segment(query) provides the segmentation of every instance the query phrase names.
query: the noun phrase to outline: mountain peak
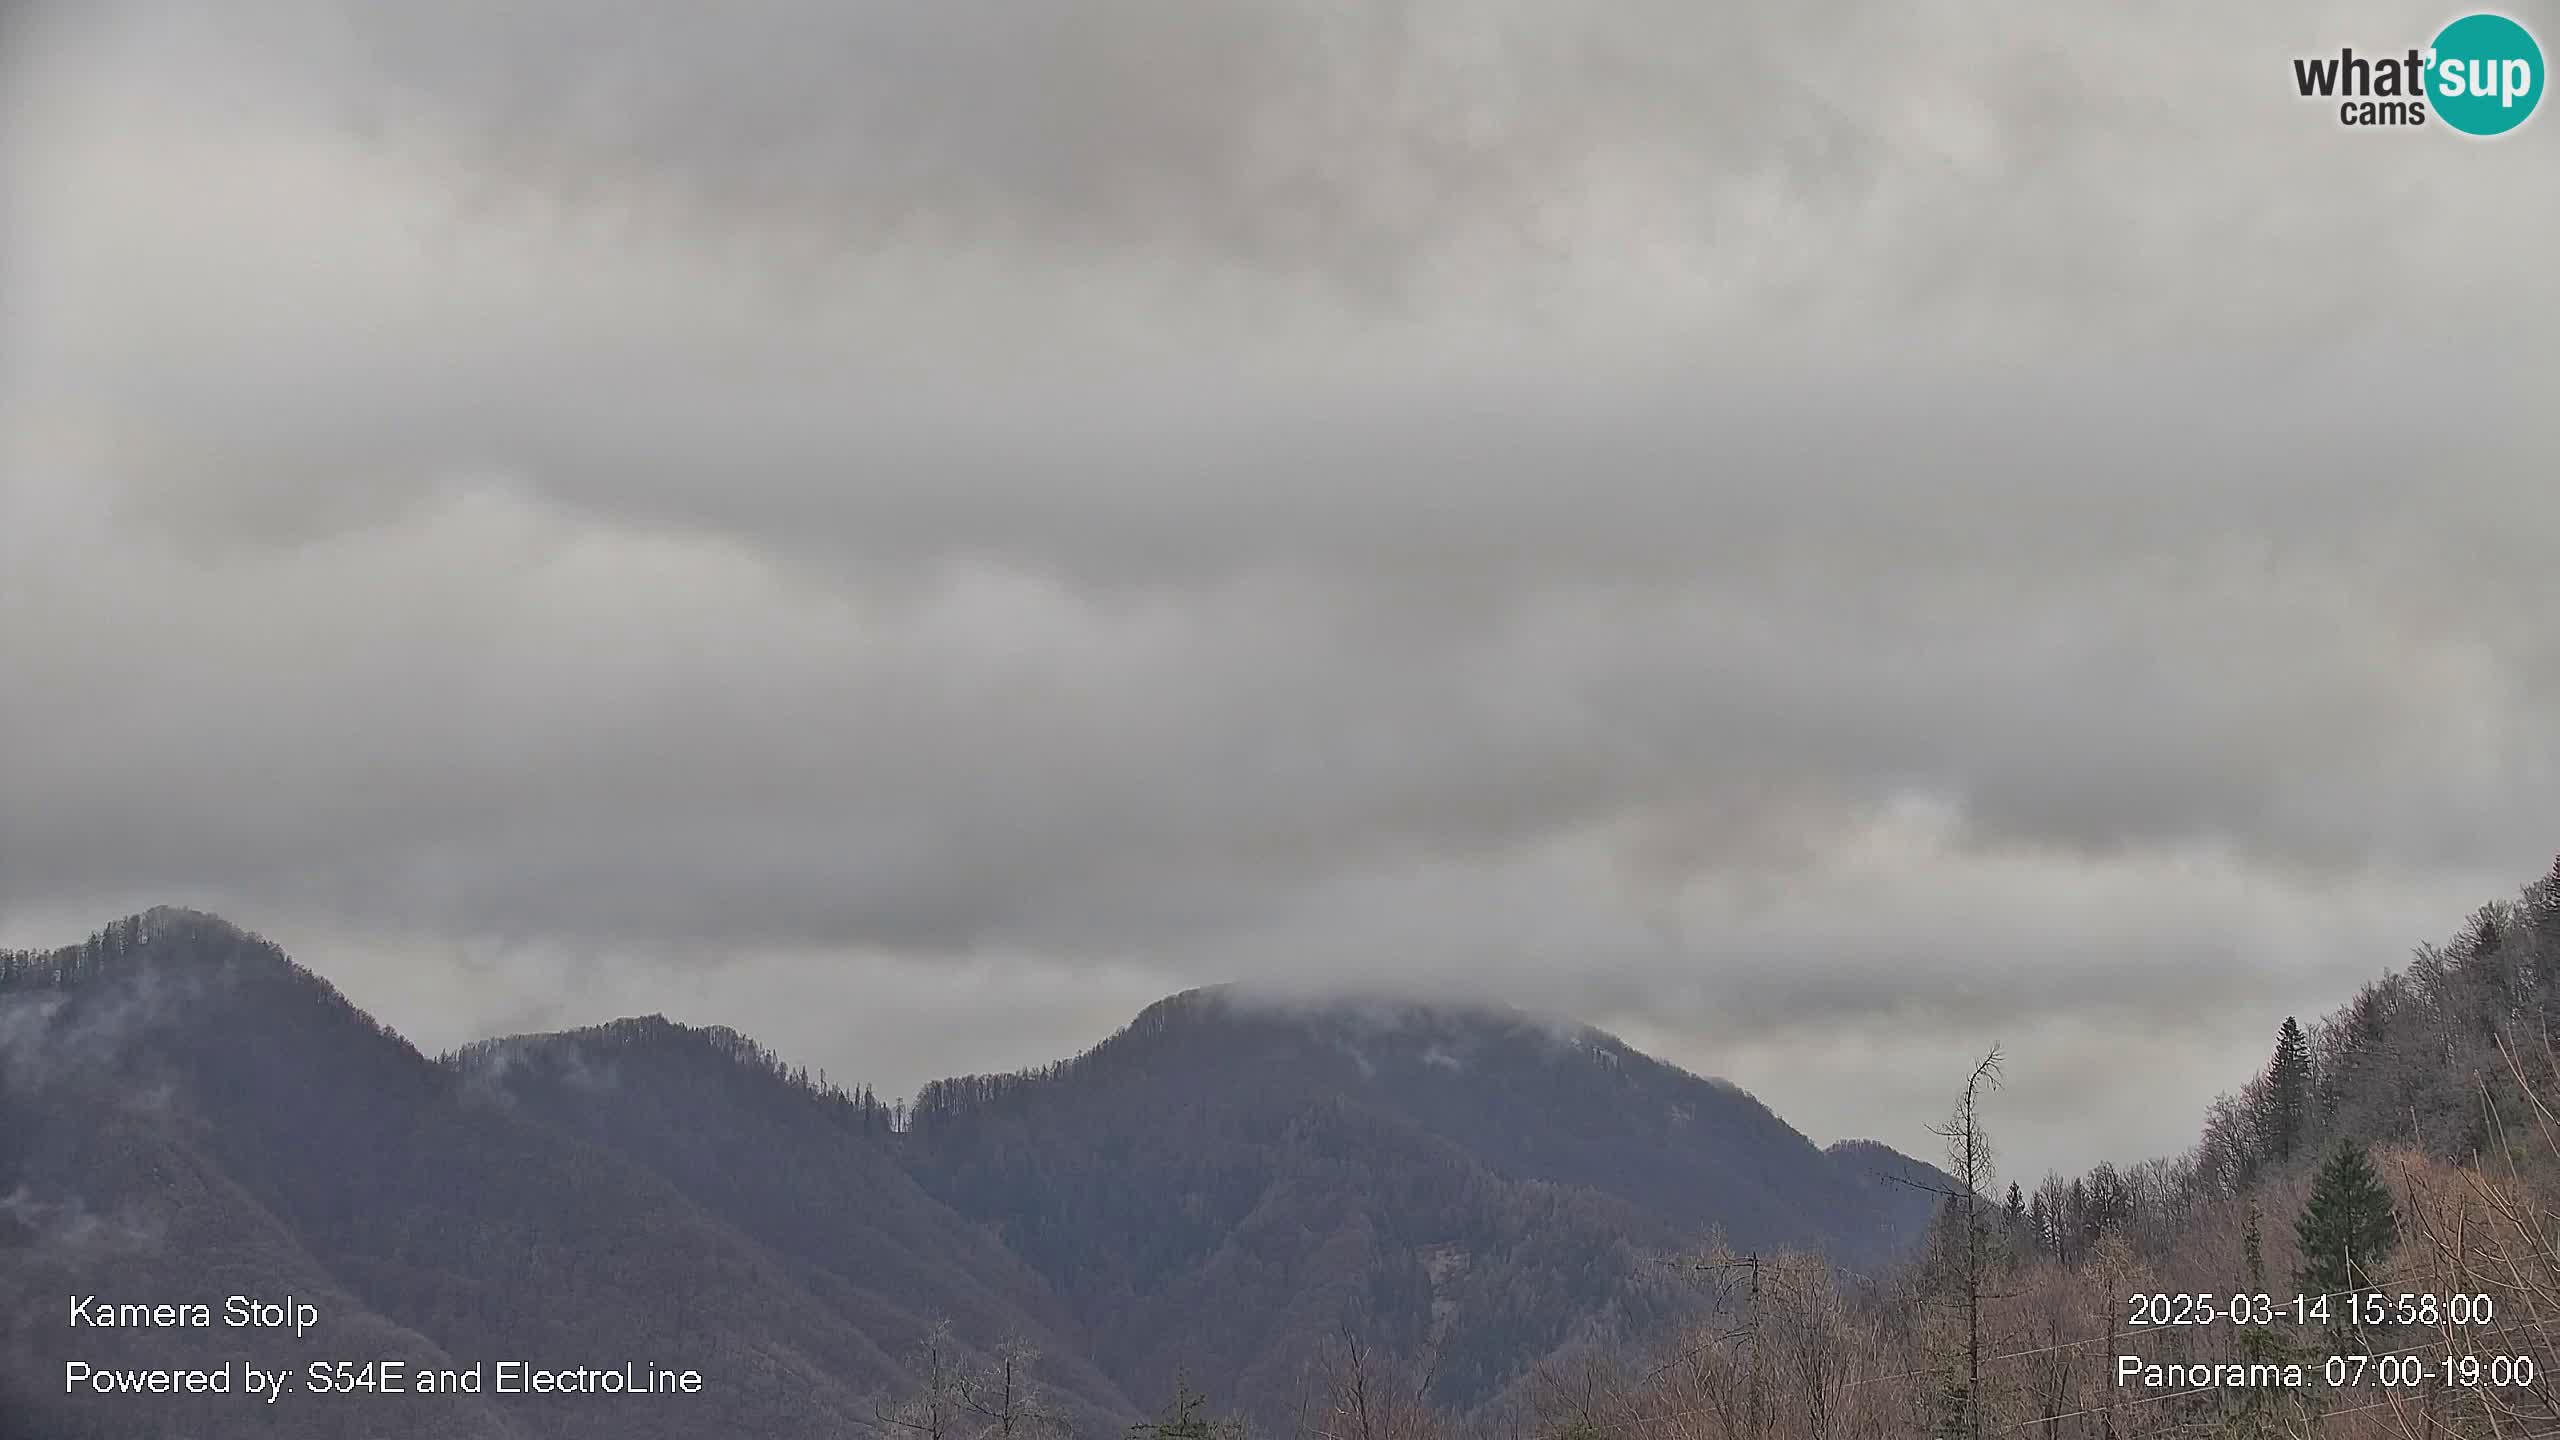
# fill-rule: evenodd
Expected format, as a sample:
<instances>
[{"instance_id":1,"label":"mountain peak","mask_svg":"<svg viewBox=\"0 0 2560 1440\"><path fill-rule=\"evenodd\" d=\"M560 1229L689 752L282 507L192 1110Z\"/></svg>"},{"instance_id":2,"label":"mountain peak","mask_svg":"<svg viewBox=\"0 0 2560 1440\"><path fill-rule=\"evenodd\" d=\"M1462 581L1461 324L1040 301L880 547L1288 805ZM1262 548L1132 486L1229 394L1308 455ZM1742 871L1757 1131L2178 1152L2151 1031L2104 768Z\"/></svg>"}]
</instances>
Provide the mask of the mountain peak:
<instances>
[{"instance_id":1,"label":"mountain peak","mask_svg":"<svg viewBox=\"0 0 2560 1440\"><path fill-rule=\"evenodd\" d=\"M163 904L111 921L81 941L48 949L0 951L0 991L48 990L67 991L116 975L137 978L247 971L301 976L321 984L292 961L278 945L210 912Z\"/></svg>"},{"instance_id":2,"label":"mountain peak","mask_svg":"<svg viewBox=\"0 0 2560 1440\"><path fill-rule=\"evenodd\" d=\"M239 938L253 938L250 931L218 914L182 905L163 904L153 906L128 919L128 923L139 924L155 934L175 933L182 930L200 933L212 933Z\"/></svg>"},{"instance_id":3,"label":"mountain peak","mask_svg":"<svg viewBox=\"0 0 2560 1440\"><path fill-rule=\"evenodd\" d=\"M1913 1216L1870 1195L1869 1174L1911 1165L1877 1146L1828 1155L1743 1089L1653 1058L1605 1031L1504 1006L1411 995L1277 993L1224 984L1182 992L1150 1005L1117 1034L1073 1060L1016 1074L937 1081L917 1097L917 1126L954 1140L995 1127L1079 1124L1068 1116L1158 1115L1168 1125L1198 1124L1215 1113L1246 1132L1280 1134L1309 1114L1350 1111L1460 1148L1500 1178L1577 1186L1632 1205L1672 1237L1719 1224L1738 1242L1811 1245L1863 1263L1899 1251L1913 1232Z\"/></svg>"},{"instance_id":4,"label":"mountain peak","mask_svg":"<svg viewBox=\"0 0 2560 1440\"><path fill-rule=\"evenodd\" d=\"M1399 1033L1423 1035L1466 1030L1542 1033L1565 1045L1602 1043L1623 1048L1620 1039L1583 1022L1537 1014L1495 1001L1453 997L1412 990L1344 988L1312 990L1230 982L1180 991L1147 1007L1131 1023L1130 1029L1155 1028L1190 1022L1268 1022L1359 1032L1383 1037Z\"/></svg>"}]
</instances>

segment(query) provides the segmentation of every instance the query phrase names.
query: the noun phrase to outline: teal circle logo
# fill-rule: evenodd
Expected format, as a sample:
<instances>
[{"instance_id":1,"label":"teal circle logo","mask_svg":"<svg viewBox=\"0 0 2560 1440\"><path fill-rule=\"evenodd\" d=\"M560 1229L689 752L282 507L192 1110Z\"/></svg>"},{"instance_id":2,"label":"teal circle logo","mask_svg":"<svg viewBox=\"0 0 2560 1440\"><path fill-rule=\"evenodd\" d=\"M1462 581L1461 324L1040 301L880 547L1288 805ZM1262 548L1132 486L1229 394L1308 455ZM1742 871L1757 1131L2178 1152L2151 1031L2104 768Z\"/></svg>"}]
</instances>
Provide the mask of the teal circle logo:
<instances>
[{"instance_id":1,"label":"teal circle logo","mask_svg":"<svg viewBox=\"0 0 2560 1440\"><path fill-rule=\"evenodd\" d=\"M2475 136L2495 136L2514 129L2528 118L2539 103L2545 82L2543 53L2532 35L2520 23L2501 15L2484 13L2467 16L2446 26L2433 41L2426 78L2426 96L2433 111L2454 129Z\"/></svg>"}]
</instances>

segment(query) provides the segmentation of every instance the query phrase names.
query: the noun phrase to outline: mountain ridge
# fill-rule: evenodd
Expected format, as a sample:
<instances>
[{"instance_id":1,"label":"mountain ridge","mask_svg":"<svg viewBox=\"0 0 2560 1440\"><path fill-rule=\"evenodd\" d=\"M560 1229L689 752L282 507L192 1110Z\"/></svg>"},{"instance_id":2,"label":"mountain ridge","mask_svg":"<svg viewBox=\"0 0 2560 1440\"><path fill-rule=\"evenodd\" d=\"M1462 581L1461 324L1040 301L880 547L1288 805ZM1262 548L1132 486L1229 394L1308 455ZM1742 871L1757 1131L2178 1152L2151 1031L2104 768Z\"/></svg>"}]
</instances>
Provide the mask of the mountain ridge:
<instances>
[{"instance_id":1,"label":"mountain ridge","mask_svg":"<svg viewBox=\"0 0 2560 1440\"><path fill-rule=\"evenodd\" d=\"M0 1193L143 1216L169 1233L249 1237L232 1270L284 1274L333 1297L345 1325L430 1357L463 1357L500 1342L699 1349L732 1389L681 1418L790 1435L868 1420L866 1398L913 1388L925 1345L973 1365L1010 1337L1032 1344L1062 1408L1086 1429L1115 1427L1148 1410L1186 1370L1224 1405L1275 1423L1329 1335L1355 1333L1431 1365L1437 1401L1460 1410L1490 1405L1558 1355L1669 1329L1695 1299L1657 1263L1711 1233L1869 1255L1897 1225L1800 1134L1740 1090L1654 1061L1607 1033L1493 1006L1338 1002L1311 1011L1244 1004L1233 987L1168 996L1080 1056L1032 1072L935 1082L906 1116L792 1066L737 1030L642 1016L567 1031L496 1037L429 1059L280 948L215 915L164 906L116 921L76 947L0 954ZM454 1435L643 1434L595 1413L481 1404L436 1417ZM39 1294L68 1277L48 1239L0 1226L0 1282ZM130 1259L135 1286L178 1292L204 1279L188 1255L148 1247ZM1789 1225L1770 1226L1772 1184L1805 1186ZM1687 1203L1675 1192L1721 1167L1727 1188ZM59 1434L131 1433L55 1410ZM50 1354L60 1337L8 1336L18 1352ZM183 1194L152 1178L178 1169L207 1177ZM144 1159L139 1170L99 1152L97 1135Z\"/></svg>"},{"instance_id":2,"label":"mountain ridge","mask_svg":"<svg viewBox=\"0 0 2560 1440\"><path fill-rule=\"evenodd\" d=\"M1257 1065L1306 1090L1361 1094L1386 1103L1429 1132L1453 1139L1508 1178L1586 1185L1626 1199L1676 1231L1685 1208L1699 1194L1733 1243L1830 1247L1843 1237L1824 1228L1865 1208L1838 1186L1863 1190L1866 1177L1843 1172L1864 1165L1944 1188L1933 1168L1871 1141L1824 1151L1742 1087L1656 1059L1599 1027L1541 1017L1506 1006L1374 998L1268 1001L1230 985L1183 991L1146 1007L1129 1025L1072 1059L1028 1070L935 1082L918 1094L917 1125L947 1125L980 1106L1035 1106L1062 1085L1100 1084L1149 1063L1196 1063L1203 1075ZM1853 1237L1857 1259L1878 1260L1906 1246L1931 1205L1923 1199L1889 1209L1873 1229ZM1761 1155L1770 1174L1758 1179L1721 1173L1720 1159L1738 1151ZM1519 1123L1525 1113L1554 1123L1547 1131ZM1503 1087L1503 1103L1486 1103L1487 1084ZM1671 1173L1653 1178L1644 1168L1668 1163Z\"/></svg>"}]
</instances>

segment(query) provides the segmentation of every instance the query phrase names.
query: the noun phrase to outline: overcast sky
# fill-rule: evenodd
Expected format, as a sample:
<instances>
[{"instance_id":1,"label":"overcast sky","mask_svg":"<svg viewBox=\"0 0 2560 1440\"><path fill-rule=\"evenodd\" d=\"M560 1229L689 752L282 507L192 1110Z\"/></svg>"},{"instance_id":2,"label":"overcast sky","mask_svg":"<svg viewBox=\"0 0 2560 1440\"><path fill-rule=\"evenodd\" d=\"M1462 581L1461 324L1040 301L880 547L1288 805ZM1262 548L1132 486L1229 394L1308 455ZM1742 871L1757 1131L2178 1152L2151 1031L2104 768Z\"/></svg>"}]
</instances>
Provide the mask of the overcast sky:
<instances>
[{"instance_id":1,"label":"overcast sky","mask_svg":"<svg viewBox=\"0 0 2560 1440\"><path fill-rule=\"evenodd\" d=\"M57 944L149 902L193 902L272 935L425 1047L648 1010L728 1024L881 1090L1073 1053L1170 989L1229 978L1479 995L1579 1016L1756 1092L1818 1140L1869 1134L1918 1152L1979 1050L2013 1057L1998 1133L2019 1172L2180 1149L2291 1012L2313 1016L2550 864L2560 830L2560 590L2552 120L2497 141L2354 129L2290 93L2292 55L2421 45L2451 14L2428 6L1502 0L1078 1L125 5L11 8L0 46L0 939Z\"/></svg>"}]
</instances>

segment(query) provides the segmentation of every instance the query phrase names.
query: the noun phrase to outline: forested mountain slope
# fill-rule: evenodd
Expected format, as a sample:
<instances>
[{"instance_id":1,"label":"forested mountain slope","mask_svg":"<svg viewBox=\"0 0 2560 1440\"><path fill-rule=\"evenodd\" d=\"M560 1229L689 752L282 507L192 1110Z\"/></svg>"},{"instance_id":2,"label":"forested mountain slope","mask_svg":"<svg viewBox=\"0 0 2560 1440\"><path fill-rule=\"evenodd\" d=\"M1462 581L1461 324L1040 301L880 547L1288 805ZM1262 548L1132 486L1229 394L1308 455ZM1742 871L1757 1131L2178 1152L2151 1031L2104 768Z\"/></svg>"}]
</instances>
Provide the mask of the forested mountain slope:
<instances>
[{"instance_id":1,"label":"forested mountain slope","mask_svg":"<svg viewBox=\"0 0 2560 1440\"><path fill-rule=\"evenodd\" d=\"M1549 1023L1502 1008L1375 1000L1311 1004L1254 998L1231 986L1176 995L1151 1007L1117 1036L1072 1061L1011 1075L965 1077L927 1087L916 1105L916 1131L945 1148L969 1128L1005 1117L1056 1125L1169 1102L1294 1105L1318 1098L1341 1099L1457 1146L1496 1176L1586 1187L1617 1199L1673 1236L1696 1237L1716 1228L1738 1247L1804 1246L1862 1263L1905 1254L1932 1207L1922 1192L1873 1182L1896 1174L1928 1182L1936 1172L1871 1142L1843 1142L1827 1154L1738 1087L1681 1071L1590 1027Z\"/></svg>"},{"instance_id":2,"label":"forested mountain slope","mask_svg":"<svg viewBox=\"0 0 2560 1440\"><path fill-rule=\"evenodd\" d=\"M2304 1030L2298 1058L2272 1053L2269 1066L2214 1108L2192 1162L2200 1182L2226 1188L2316 1155L2325 1140L2341 1136L2377 1143L2406 1142L2446 1160L2468 1160L2498 1147L2497 1113L2519 1121L2527 1112L2517 1084L2552 1074L2552 1041L2560 1023L2560 862L2513 900L2483 904L2448 941L2420 945L2406 965L2364 986L2348 1002Z\"/></svg>"},{"instance_id":3,"label":"forested mountain slope","mask_svg":"<svg viewBox=\"0 0 2560 1440\"><path fill-rule=\"evenodd\" d=\"M472 1091L598 1145L670 1182L703 1209L790 1261L795 1279L877 1344L903 1357L940 1321L951 1322L965 1352L1017 1337L1040 1351L1044 1379L1063 1394L1065 1412L1091 1426L1130 1416L1136 1407L1086 1359L1082 1335L1042 1278L991 1235L924 1193L898 1163L885 1108L809 1082L742 1035L646 1017L572 1032L484 1041L451 1058Z\"/></svg>"},{"instance_id":4,"label":"forested mountain slope","mask_svg":"<svg viewBox=\"0 0 2560 1440\"><path fill-rule=\"evenodd\" d=\"M1630 1365L1557 1408L1590 1436L1646 1435L1645 1416L1713 1412L1700 1436L1797 1439L1941 1434L2034 1434L2060 1440L2484 1437L2560 1435L2560 865L2508 901L2491 904L2311 1025L2271 1014L2269 1062L2208 1114L2190 1151L2012 1185L1985 1175L1973 1202L1949 1204L1917 1263L1893 1287L1863 1289L1817 1269L1801 1270L1690 1333L1669 1367ZM1754 1336L1792 1336L1784 1362L1769 1369ZM1997 1132L1996 1094L1969 1121Z\"/></svg>"},{"instance_id":5,"label":"forested mountain slope","mask_svg":"<svg viewBox=\"0 0 2560 1440\"><path fill-rule=\"evenodd\" d=\"M1189 1381L1266 1429L1294 1424L1326 1355L1354 1345L1451 1413L1479 1412L1575 1357L1640 1354L1699 1315L1699 1287L1669 1261L1718 1231L1739 1245L1811 1247L1872 1264L1920 1229L1919 1193L1878 1178L1911 1162L1863 1143L1822 1152L1741 1091L1656 1063L1608 1036L1497 1011L1403 1006L1268 1007L1217 991L1173 997L1085 1056L1031 1073L936 1083L906 1116L792 1070L743 1036L650 1018L478 1044L440 1062L423 1056L271 945L205 914L158 909L59 952L0 954L0 1411L51 1440L152 1434L527 1437L869 1434L884 1407L935 1393L935 1373L979 1375L1028 1346L1050 1412L1085 1434L1112 1434ZM63 1396L65 1361L297 1367L332 1357L454 1368L498 1360L695 1367L711 1381L699 1396L291 1396L272 1414L233 1399ZM321 1308L318 1334L67 1330L63 1296L158 1303L291 1294Z\"/></svg>"},{"instance_id":6,"label":"forested mountain slope","mask_svg":"<svg viewBox=\"0 0 2560 1440\"><path fill-rule=\"evenodd\" d=\"M1487 1401L1539 1359L1573 1344L1626 1344L1687 1314L1695 1296L1654 1262L1720 1232L1737 1246L1801 1246L1871 1263L1907 1247L1927 1221L1929 1196L1876 1179L1873 1169L1935 1174L1877 1146L1827 1155L1739 1090L1668 1067L1595 1030L1548 1026L1507 1010L1388 1003L1281 1005L1220 988L1172 997L1084 1056L1036 1071L941 1082L919 1096L907 1149L920 1180L960 1211L990 1222L1078 1308L1123 1384L1152 1389L1180 1366L1197 1375L1234 1375L1243 1409L1270 1414L1327 1332L1362 1327L1429 1355L1436 1399L1459 1410Z\"/></svg>"},{"instance_id":7,"label":"forested mountain slope","mask_svg":"<svg viewBox=\"0 0 2560 1440\"><path fill-rule=\"evenodd\" d=\"M2262 1189L2294 1186L2342 1139L2373 1147L2401 1147L2450 1164L2529 1165L2533 1162L2533 1098L2560 1073L2560 863L2513 899L2483 905L2446 941L2419 944L2406 966L2385 973L2326 1016L2302 1026L2289 1017L2269 1017L2270 1059L2263 1068L2209 1108L2198 1143L2187 1153L2123 1166L2101 1165L2082 1177L2047 1176L2030 1197L2028 1224L2047 1248L2064 1255L2109 1233L2125 1233L2144 1249L2172 1247L2193 1213Z\"/></svg>"},{"instance_id":8,"label":"forested mountain slope","mask_svg":"<svg viewBox=\"0 0 2560 1440\"><path fill-rule=\"evenodd\" d=\"M147 1435L670 1437L722 1433L833 1437L870 1418L869 1390L908 1384L891 1344L800 1283L796 1265L701 1210L658 1176L474 1094L468 1081L384 1030L272 946L209 916L163 910L120 922L73 950L11 957L0 974L0 1217L0 1411L29 1417L49 1440ZM277 1367L336 1357L447 1365L515 1356L564 1365L663 1361L719 1378L700 1395L554 1398L291 1396L289 1417L232 1398L63 1397L69 1358L197 1365L250 1355ZM73 1331L63 1323L67 1295L153 1303L294 1294L319 1304L324 1331L303 1340L230 1331Z\"/></svg>"}]
</instances>

